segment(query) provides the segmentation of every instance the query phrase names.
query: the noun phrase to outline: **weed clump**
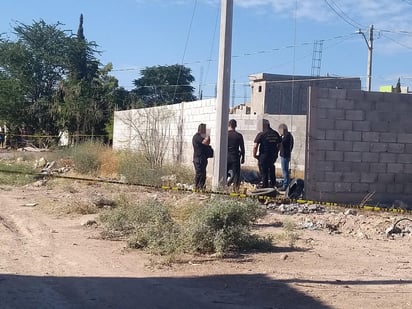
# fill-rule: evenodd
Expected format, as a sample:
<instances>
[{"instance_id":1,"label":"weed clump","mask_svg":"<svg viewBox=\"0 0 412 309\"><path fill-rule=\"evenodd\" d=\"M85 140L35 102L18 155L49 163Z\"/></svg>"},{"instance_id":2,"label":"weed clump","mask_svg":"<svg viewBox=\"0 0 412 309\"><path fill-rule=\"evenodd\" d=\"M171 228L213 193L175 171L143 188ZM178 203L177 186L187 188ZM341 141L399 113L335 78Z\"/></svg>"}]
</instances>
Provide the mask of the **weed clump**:
<instances>
[{"instance_id":1,"label":"weed clump","mask_svg":"<svg viewBox=\"0 0 412 309\"><path fill-rule=\"evenodd\" d=\"M272 247L270 239L260 237L251 233L252 223L265 214L265 210L261 208L258 204L252 201L243 201L224 199L214 199L206 207L199 209L192 216L188 222L186 230L186 244L190 251L204 253L225 253L234 251L249 250L267 250Z\"/></svg>"},{"instance_id":2,"label":"weed clump","mask_svg":"<svg viewBox=\"0 0 412 309\"><path fill-rule=\"evenodd\" d=\"M258 236L251 233L252 223L264 214L264 210L257 204L252 202L244 202L233 200L217 199L194 211L192 215L184 221L178 220L172 216L173 210L171 206L158 201L147 201L143 203L135 204L124 202L118 208L101 214L100 218L105 227L105 236L109 238L123 238L127 240L128 246L132 248L143 249L155 254L198 253L217 253L222 254L246 250L269 250L272 246L271 239Z\"/></svg>"},{"instance_id":3,"label":"weed clump","mask_svg":"<svg viewBox=\"0 0 412 309\"><path fill-rule=\"evenodd\" d=\"M90 141L77 145L72 149L71 154L74 162L75 168L79 173L86 174L96 174L101 164L99 157L100 153L106 148L102 144Z\"/></svg>"},{"instance_id":4,"label":"weed clump","mask_svg":"<svg viewBox=\"0 0 412 309\"><path fill-rule=\"evenodd\" d=\"M23 163L10 164L6 163L0 162L0 185L20 185L22 186L31 183L35 181L35 177L33 174L35 171L33 167Z\"/></svg>"},{"instance_id":5,"label":"weed clump","mask_svg":"<svg viewBox=\"0 0 412 309\"><path fill-rule=\"evenodd\" d=\"M114 238L126 236L127 242L129 247L139 249L144 249L156 254L171 254L177 252L180 246L179 244L180 230L179 226L172 220L168 206L158 201L147 201L139 204L133 204L125 202L114 210L103 213L100 217L101 221L105 224L107 236Z\"/></svg>"},{"instance_id":6,"label":"weed clump","mask_svg":"<svg viewBox=\"0 0 412 309\"><path fill-rule=\"evenodd\" d=\"M186 166L178 164L163 164L161 168L153 168L150 163L143 154L136 152L128 151L124 151L119 154L119 161L118 166L119 174L125 177L125 178L128 183L151 185L157 186L162 185L162 176L173 176L173 184L180 183L192 183L194 176L192 169Z\"/></svg>"}]
</instances>

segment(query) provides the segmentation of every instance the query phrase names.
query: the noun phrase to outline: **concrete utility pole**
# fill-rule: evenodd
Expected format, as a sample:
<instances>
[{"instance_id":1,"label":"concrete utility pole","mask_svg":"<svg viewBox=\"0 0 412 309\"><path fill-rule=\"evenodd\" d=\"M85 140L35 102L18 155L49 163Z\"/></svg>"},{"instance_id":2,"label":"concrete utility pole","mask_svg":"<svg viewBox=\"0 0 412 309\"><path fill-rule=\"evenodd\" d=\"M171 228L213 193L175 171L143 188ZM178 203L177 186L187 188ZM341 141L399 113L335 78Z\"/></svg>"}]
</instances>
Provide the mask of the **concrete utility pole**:
<instances>
[{"instance_id":1,"label":"concrete utility pole","mask_svg":"<svg viewBox=\"0 0 412 309\"><path fill-rule=\"evenodd\" d=\"M363 30L359 30L358 33L362 35L367 45L368 51L368 56L367 75L367 91L370 92L371 90L372 69L372 61L373 51L374 31L374 27L372 24L369 29L369 40L362 31Z\"/></svg>"},{"instance_id":2,"label":"concrete utility pole","mask_svg":"<svg viewBox=\"0 0 412 309\"><path fill-rule=\"evenodd\" d=\"M212 186L215 190L226 186L227 182L227 169L228 127L230 100L230 89L231 65L232 43L233 6L233 0L221 0L221 18L220 35L219 62L216 107L216 135L215 137L216 145L213 174Z\"/></svg>"}]
</instances>

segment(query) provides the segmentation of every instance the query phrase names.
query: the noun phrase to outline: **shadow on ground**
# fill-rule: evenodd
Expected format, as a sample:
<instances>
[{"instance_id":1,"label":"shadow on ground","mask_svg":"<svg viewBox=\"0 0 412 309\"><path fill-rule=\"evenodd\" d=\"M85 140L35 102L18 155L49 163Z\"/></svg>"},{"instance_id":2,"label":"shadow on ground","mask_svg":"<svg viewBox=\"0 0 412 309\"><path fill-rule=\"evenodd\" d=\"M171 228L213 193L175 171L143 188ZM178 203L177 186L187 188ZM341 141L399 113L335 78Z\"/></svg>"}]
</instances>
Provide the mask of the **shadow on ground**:
<instances>
[{"instance_id":1,"label":"shadow on ground","mask_svg":"<svg viewBox=\"0 0 412 309\"><path fill-rule=\"evenodd\" d=\"M319 301L290 287L287 282L272 280L264 275L227 275L196 277L172 278L161 277L157 278L67 277L46 277L10 275L0 275L0 291L1 309L18 308L117 308L125 309L130 308L160 309L189 308L203 309L216 308L292 308L296 309L303 308L307 309L314 308L323 309L330 308Z\"/></svg>"}]
</instances>

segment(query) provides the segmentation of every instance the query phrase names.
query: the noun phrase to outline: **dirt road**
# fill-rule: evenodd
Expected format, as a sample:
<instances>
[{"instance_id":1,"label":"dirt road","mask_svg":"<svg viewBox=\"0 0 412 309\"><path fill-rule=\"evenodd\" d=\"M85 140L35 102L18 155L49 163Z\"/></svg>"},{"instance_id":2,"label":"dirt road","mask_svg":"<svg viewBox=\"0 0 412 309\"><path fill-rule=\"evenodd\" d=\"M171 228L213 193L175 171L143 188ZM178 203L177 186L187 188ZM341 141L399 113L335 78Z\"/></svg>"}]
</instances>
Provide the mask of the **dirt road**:
<instances>
[{"instance_id":1,"label":"dirt road","mask_svg":"<svg viewBox=\"0 0 412 309\"><path fill-rule=\"evenodd\" d=\"M25 189L0 190L0 308L351 308L412 308L412 236L394 240L378 239L364 239L346 235L331 235L324 231L301 231L298 249L278 247L275 253L253 254L226 260L195 258L169 266L156 263L156 259L138 251L125 250L124 243L101 240L97 229L82 226L83 217L53 216L44 212L41 207L27 207L21 206L42 193ZM277 226L270 224L279 220L279 215L269 215L260 229L266 232L276 232Z\"/></svg>"}]
</instances>

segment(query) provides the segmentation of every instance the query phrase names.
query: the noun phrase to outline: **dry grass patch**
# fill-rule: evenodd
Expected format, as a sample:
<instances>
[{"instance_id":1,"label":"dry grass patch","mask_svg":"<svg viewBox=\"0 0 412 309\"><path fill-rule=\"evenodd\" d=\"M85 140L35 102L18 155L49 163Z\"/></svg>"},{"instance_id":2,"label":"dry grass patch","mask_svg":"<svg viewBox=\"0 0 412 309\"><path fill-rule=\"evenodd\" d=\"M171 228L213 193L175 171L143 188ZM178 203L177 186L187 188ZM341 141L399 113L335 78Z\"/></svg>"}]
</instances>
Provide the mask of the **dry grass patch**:
<instances>
[{"instance_id":1,"label":"dry grass patch","mask_svg":"<svg viewBox=\"0 0 412 309\"><path fill-rule=\"evenodd\" d=\"M100 163L99 167L98 174L103 177L107 177L114 178L118 177L119 173L119 153L112 150L111 148L106 147L101 150L101 151L98 157L98 159Z\"/></svg>"}]
</instances>

